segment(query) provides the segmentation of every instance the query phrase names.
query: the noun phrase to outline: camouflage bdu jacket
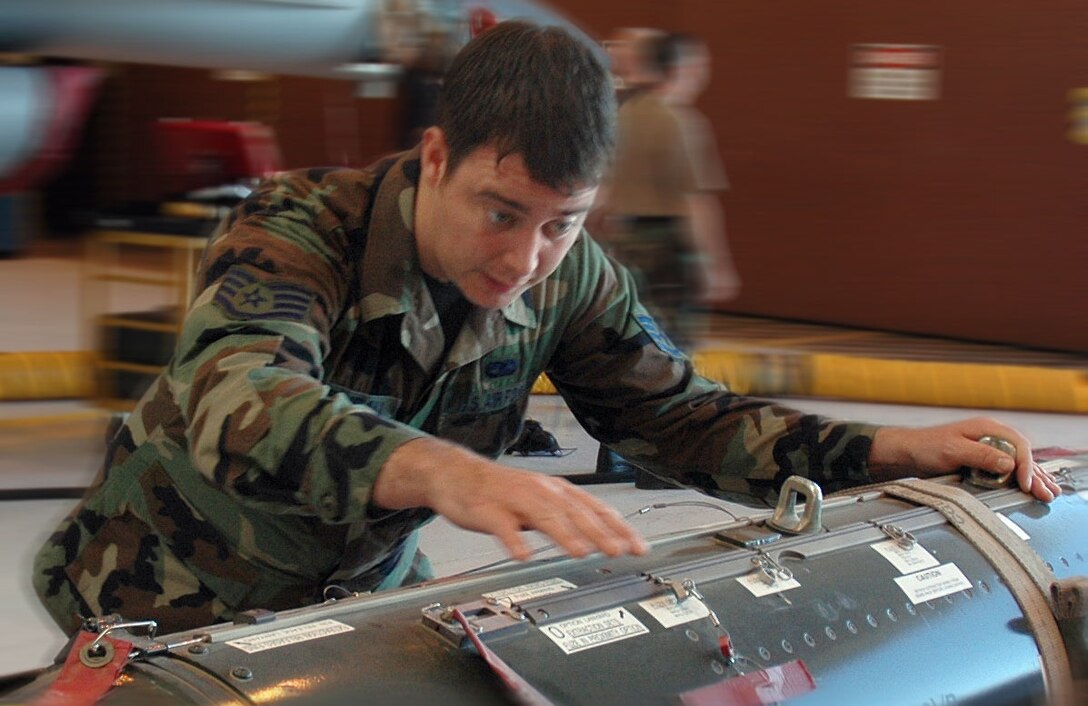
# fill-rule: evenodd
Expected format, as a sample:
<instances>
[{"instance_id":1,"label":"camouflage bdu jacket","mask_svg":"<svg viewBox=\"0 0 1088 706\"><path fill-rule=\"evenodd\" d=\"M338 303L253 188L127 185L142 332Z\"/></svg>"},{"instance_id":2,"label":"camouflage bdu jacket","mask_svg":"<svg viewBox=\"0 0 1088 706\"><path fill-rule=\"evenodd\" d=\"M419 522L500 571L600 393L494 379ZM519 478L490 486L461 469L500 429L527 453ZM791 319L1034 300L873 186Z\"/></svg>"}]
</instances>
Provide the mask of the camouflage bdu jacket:
<instances>
[{"instance_id":1,"label":"camouflage bdu jacket","mask_svg":"<svg viewBox=\"0 0 1088 706\"><path fill-rule=\"evenodd\" d=\"M431 513L425 509L388 511L370 503L370 490L384 462L399 445L425 434L438 435L495 458L516 438L533 381L545 370L582 424L596 437L630 458L677 477L736 493L762 495L792 473L804 474L832 488L867 482L866 462L874 427L834 422L741 396L695 374L688 359L671 345L637 301L629 275L611 262L584 232L553 275L501 310L474 309L444 360L443 331L417 261L412 225L419 152L411 152L362 170L303 170L273 177L238 207L210 244L199 274L200 291L189 311L172 361L113 438L94 486L36 556L34 586L55 619L68 632L78 627L77 615L120 613L128 619L156 619L165 631L178 631L231 619L237 611L258 607L280 610L315 602L330 582L360 591L392 587L426 575L412 539Z\"/></svg>"}]
</instances>

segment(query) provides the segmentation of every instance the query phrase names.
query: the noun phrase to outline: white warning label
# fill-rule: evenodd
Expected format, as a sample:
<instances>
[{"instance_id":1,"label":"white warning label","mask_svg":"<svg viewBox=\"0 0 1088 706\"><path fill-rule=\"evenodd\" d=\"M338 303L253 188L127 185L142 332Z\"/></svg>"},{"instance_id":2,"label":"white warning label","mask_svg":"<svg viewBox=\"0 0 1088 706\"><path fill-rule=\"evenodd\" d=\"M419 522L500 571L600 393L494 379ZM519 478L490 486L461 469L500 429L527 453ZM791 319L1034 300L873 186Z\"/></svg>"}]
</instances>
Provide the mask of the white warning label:
<instances>
[{"instance_id":1,"label":"white warning label","mask_svg":"<svg viewBox=\"0 0 1088 706\"><path fill-rule=\"evenodd\" d=\"M553 623L542 627L541 631L568 655L639 635L650 633L648 629L628 611L620 608L599 612L564 621Z\"/></svg>"},{"instance_id":2,"label":"white warning label","mask_svg":"<svg viewBox=\"0 0 1088 706\"><path fill-rule=\"evenodd\" d=\"M758 597L778 593L795 588L799 588L801 584L794 578L786 579L776 579L772 584L765 581L761 572L757 572L736 578L736 581L746 588L754 595Z\"/></svg>"},{"instance_id":3,"label":"white warning label","mask_svg":"<svg viewBox=\"0 0 1088 706\"><path fill-rule=\"evenodd\" d=\"M1003 514L997 513L997 517L1015 534L1021 539L1025 541L1029 540L1030 536L1013 520Z\"/></svg>"},{"instance_id":4,"label":"white warning label","mask_svg":"<svg viewBox=\"0 0 1088 706\"><path fill-rule=\"evenodd\" d=\"M911 601L916 604L935 599L972 587L971 583L958 568L954 563L948 563L937 567L920 571L914 574L896 578L895 581Z\"/></svg>"},{"instance_id":5,"label":"white warning label","mask_svg":"<svg viewBox=\"0 0 1088 706\"><path fill-rule=\"evenodd\" d=\"M229 641L225 643L250 654L352 631L353 627L334 620L329 619L276 630L269 632Z\"/></svg>"},{"instance_id":6,"label":"white warning label","mask_svg":"<svg viewBox=\"0 0 1088 706\"><path fill-rule=\"evenodd\" d=\"M911 573L938 565L939 561L920 545L914 542L910 548L905 548L894 540L888 540L869 545L884 557L903 574Z\"/></svg>"},{"instance_id":7,"label":"white warning label","mask_svg":"<svg viewBox=\"0 0 1088 706\"><path fill-rule=\"evenodd\" d=\"M690 596L680 603L674 594L665 594L639 603L638 605L644 609L665 628L705 618L709 615L709 611L705 604L693 596Z\"/></svg>"},{"instance_id":8,"label":"white warning label","mask_svg":"<svg viewBox=\"0 0 1088 706\"><path fill-rule=\"evenodd\" d=\"M553 578L482 594L484 599L495 599L509 607L514 604L518 604L531 599L545 596L577 588L575 584L561 578Z\"/></svg>"}]
</instances>

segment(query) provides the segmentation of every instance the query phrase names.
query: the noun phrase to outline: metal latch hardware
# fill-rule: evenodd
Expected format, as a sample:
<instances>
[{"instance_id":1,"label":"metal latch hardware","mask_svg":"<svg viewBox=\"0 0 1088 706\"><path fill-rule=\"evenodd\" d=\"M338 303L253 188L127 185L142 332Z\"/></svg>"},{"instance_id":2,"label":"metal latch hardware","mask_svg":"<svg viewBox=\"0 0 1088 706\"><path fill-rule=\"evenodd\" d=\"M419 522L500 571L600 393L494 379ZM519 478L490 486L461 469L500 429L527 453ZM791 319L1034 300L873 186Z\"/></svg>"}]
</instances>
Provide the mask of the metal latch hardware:
<instances>
[{"instance_id":1,"label":"metal latch hardware","mask_svg":"<svg viewBox=\"0 0 1088 706\"><path fill-rule=\"evenodd\" d=\"M710 607L692 579L675 580L663 577L653 577L653 581L657 584L667 586L674 594L678 603L682 603L688 599L693 598L699 601L708 610L708 617L715 628L721 629L721 623L714 610Z\"/></svg>"},{"instance_id":2,"label":"metal latch hardware","mask_svg":"<svg viewBox=\"0 0 1088 706\"><path fill-rule=\"evenodd\" d=\"M913 549L917 542L915 536L909 532L896 525L888 524L878 526L882 532L894 541L902 550L909 550Z\"/></svg>"},{"instance_id":3,"label":"metal latch hardware","mask_svg":"<svg viewBox=\"0 0 1088 706\"><path fill-rule=\"evenodd\" d=\"M768 555L760 554L751 558L752 563L757 567L761 581L773 587L779 580L786 581L793 579L793 574L790 569L781 565Z\"/></svg>"}]
</instances>

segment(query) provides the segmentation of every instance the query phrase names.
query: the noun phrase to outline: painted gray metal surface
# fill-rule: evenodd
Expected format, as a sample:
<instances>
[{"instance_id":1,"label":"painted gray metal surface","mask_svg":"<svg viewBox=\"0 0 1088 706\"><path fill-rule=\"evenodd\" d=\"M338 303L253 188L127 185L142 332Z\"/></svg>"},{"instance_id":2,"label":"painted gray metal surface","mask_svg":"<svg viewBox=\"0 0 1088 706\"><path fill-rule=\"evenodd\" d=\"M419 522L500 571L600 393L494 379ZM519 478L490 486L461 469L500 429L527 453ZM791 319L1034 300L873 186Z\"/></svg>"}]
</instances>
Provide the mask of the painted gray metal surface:
<instances>
[{"instance_id":1,"label":"painted gray metal surface","mask_svg":"<svg viewBox=\"0 0 1088 706\"><path fill-rule=\"evenodd\" d=\"M293 73L324 72L340 64L362 61L375 53L377 45L375 16L380 3L375 0L4 0L0 25L0 50L80 59Z\"/></svg>"},{"instance_id":2,"label":"painted gray metal surface","mask_svg":"<svg viewBox=\"0 0 1088 706\"><path fill-rule=\"evenodd\" d=\"M53 94L44 70L28 67L7 67L0 70L0 134L0 176L13 171L38 149L43 137L43 126L47 121L48 112L52 109Z\"/></svg>"},{"instance_id":3,"label":"painted gray metal surface","mask_svg":"<svg viewBox=\"0 0 1088 706\"><path fill-rule=\"evenodd\" d=\"M388 47L382 47L383 0L3 0L0 4L0 52L93 61L143 63L213 69L241 70L362 81L396 81L401 67L381 61ZM31 67L0 67L0 176L12 174L43 147L44 126L57 108L45 71ZM463 26L471 8L489 7L499 19L522 17L544 24L565 26L596 50L602 61L607 59L601 47L574 24L549 9L524 0L428 0L417 5L453 26Z\"/></svg>"},{"instance_id":4,"label":"painted gray metal surface","mask_svg":"<svg viewBox=\"0 0 1088 706\"><path fill-rule=\"evenodd\" d=\"M381 29L384 0L4 0L0 5L0 51L98 61L144 63L218 69L250 70L281 74L363 79L396 76L393 67L378 65L383 53ZM548 8L523 0L431 0L418 4L436 18L464 22L472 8L489 7L500 20L519 16L542 24L566 26L606 58L601 48L575 25Z\"/></svg>"},{"instance_id":5,"label":"painted gray metal surface","mask_svg":"<svg viewBox=\"0 0 1088 706\"><path fill-rule=\"evenodd\" d=\"M441 619L445 609L460 605L481 628L484 643L555 704L672 704L680 692L755 670L801 659L815 679L816 689L788 701L800 705L880 704L884 706L1044 703L1044 688L1037 647L1018 605L989 562L935 512L871 492L856 500L829 498L823 508L824 532L783 538L759 549L793 574L800 587L757 598L736 580L753 572L755 551L721 543L713 529L657 541L647 557L559 559L446 580L385 594L355 597L279 614L262 625L209 627L210 643L128 666L129 680L106 696L105 704L220 703L235 698L251 703L357 704L509 703L507 694L457 628ZM1057 579L1088 574L1088 456L1069 466L1064 495L1048 506L1014 490L974 491L990 508L1006 516L1031 537L1027 542L1051 565ZM880 527L889 523L909 532L940 564L953 563L970 581L970 588L915 605L894 580L904 575L871 546L889 539ZM671 590L651 577L691 580L717 615L742 659L730 665L719 653L717 629L705 617L665 629L638 603ZM563 620L598 611L624 611L647 627L647 633L566 655L544 632ZM512 620L505 609L482 600L482 594L549 579L565 579L577 588L520 602L527 619ZM309 629L316 625L339 626L341 633L253 653L239 649L286 628ZM54 676L48 672L31 688L10 698L29 699ZM771 513L760 511L747 520L763 523ZM745 525L734 521L718 530Z\"/></svg>"}]
</instances>

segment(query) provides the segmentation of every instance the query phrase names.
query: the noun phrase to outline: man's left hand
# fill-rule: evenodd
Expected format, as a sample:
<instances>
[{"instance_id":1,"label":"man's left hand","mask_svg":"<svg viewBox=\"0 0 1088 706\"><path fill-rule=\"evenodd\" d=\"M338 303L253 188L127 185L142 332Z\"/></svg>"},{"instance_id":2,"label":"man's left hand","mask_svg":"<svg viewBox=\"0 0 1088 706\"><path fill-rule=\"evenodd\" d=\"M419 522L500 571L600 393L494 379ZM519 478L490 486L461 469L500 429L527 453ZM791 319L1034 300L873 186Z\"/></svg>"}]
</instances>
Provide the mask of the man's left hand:
<instances>
[{"instance_id":1,"label":"man's left hand","mask_svg":"<svg viewBox=\"0 0 1088 706\"><path fill-rule=\"evenodd\" d=\"M1030 441L1014 428L990 418L978 417L953 423L923 428L882 427L875 435L869 458L870 471L875 480L888 480L913 475L924 477L952 472L962 467L974 467L1002 476L1014 470L1017 483L1022 490L1045 502L1050 502L1062 492L1053 476L1033 461ZM1001 437L1016 447L1016 458L977 440L985 436Z\"/></svg>"}]
</instances>

